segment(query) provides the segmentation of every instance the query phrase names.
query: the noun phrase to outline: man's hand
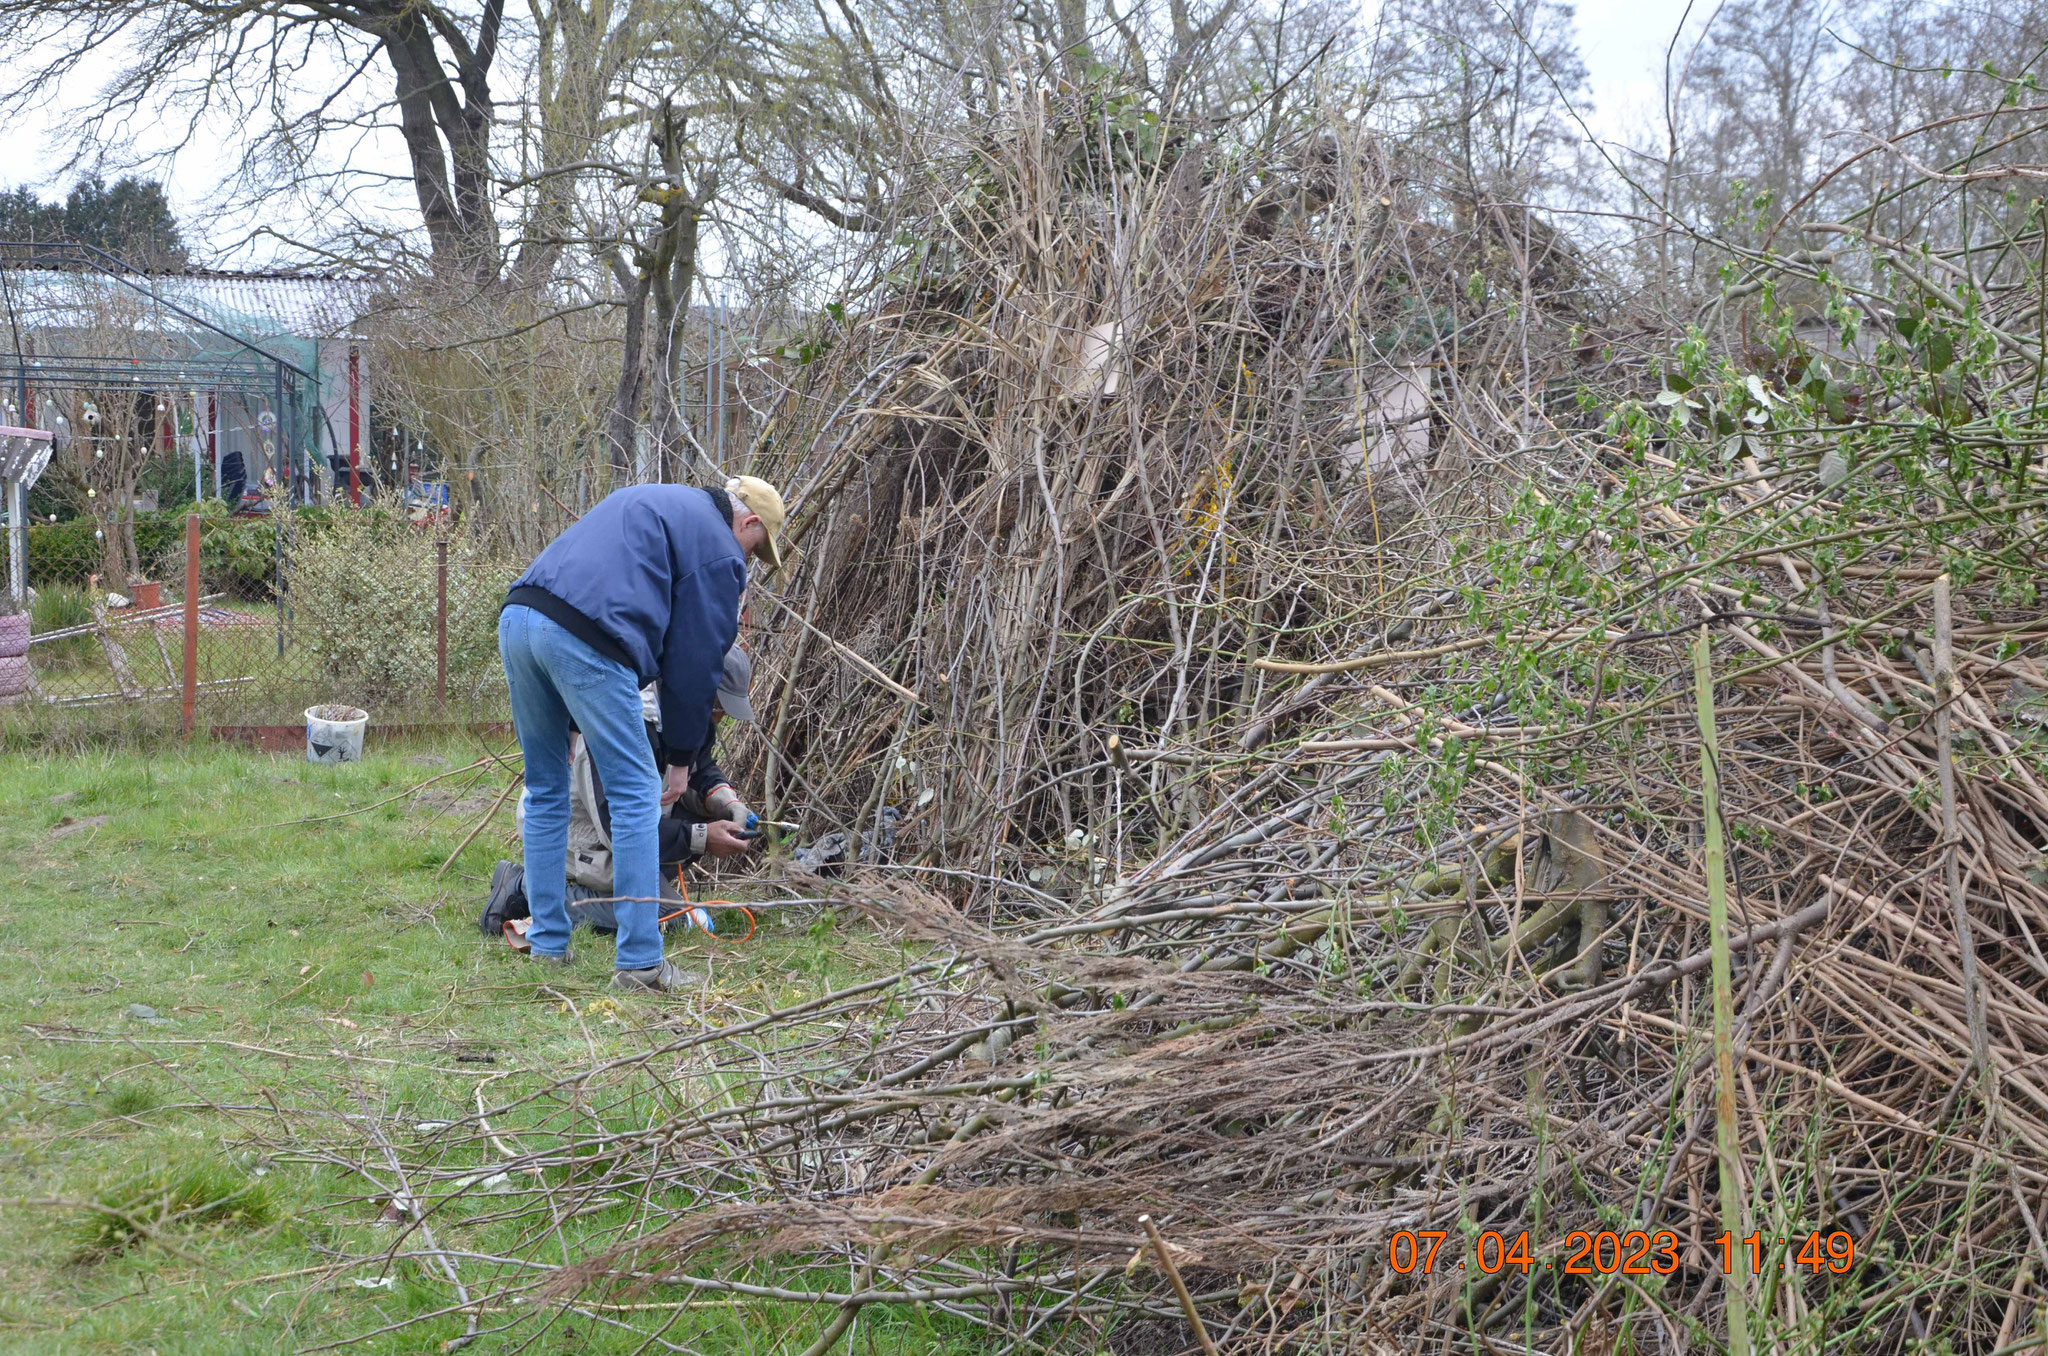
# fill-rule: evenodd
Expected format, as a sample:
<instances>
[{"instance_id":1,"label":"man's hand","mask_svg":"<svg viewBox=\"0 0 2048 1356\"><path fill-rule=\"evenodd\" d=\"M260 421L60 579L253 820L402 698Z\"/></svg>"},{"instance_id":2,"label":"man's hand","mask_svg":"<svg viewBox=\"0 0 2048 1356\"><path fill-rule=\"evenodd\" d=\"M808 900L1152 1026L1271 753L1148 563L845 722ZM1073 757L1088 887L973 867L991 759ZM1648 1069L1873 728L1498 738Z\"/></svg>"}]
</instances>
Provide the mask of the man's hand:
<instances>
[{"instance_id":1,"label":"man's hand","mask_svg":"<svg viewBox=\"0 0 2048 1356\"><path fill-rule=\"evenodd\" d=\"M758 839L745 836L738 826L727 820L713 820L706 825L706 850L710 856L721 859L740 855L753 850L758 846Z\"/></svg>"},{"instance_id":2,"label":"man's hand","mask_svg":"<svg viewBox=\"0 0 2048 1356\"><path fill-rule=\"evenodd\" d=\"M688 765L670 765L666 772L660 802L661 807L668 807L681 797L688 787L690 776Z\"/></svg>"}]
</instances>

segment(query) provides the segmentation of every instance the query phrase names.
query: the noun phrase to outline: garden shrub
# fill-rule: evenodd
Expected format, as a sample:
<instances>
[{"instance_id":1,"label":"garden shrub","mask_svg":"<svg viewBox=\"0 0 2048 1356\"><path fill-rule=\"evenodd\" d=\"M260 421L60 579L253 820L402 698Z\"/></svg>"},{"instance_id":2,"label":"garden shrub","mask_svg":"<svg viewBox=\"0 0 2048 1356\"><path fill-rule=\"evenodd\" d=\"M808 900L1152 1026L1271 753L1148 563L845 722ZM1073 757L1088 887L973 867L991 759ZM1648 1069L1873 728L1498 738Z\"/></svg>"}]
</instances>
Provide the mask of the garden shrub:
<instances>
[{"instance_id":1,"label":"garden shrub","mask_svg":"<svg viewBox=\"0 0 2048 1356\"><path fill-rule=\"evenodd\" d=\"M52 523L31 524L27 529L28 543L27 559L29 583L39 590L63 584L83 588L90 576L101 569L105 553L101 542L94 536L98 523L88 515ZM147 513L137 515L134 534L140 562L158 562L174 543L182 543L183 514ZM109 590L126 591L127 580L101 581Z\"/></svg>"},{"instance_id":2,"label":"garden shrub","mask_svg":"<svg viewBox=\"0 0 2048 1356\"><path fill-rule=\"evenodd\" d=\"M288 568L288 586L297 639L315 658L333 699L361 705L431 698L435 677L436 537L387 509L335 513L323 531L299 544ZM451 700L474 700L504 688L496 641L496 617L506 591L521 566L492 556L466 537L456 536L449 544L448 688Z\"/></svg>"},{"instance_id":3,"label":"garden shrub","mask_svg":"<svg viewBox=\"0 0 2048 1356\"><path fill-rule=\"evenodd\" d=\"M200 570L202 595L220 594L243 601L267 602L275 598L279 537L288 563L298 547L330 530L334 522L349 511L317 506L294 509L279 520L268 517L236 517L217 499L201 504ZM177 516L181 531L156 568L157 579L181 582L186 563L182 513Z\"/></svg>"},{"instance_id":4,"label":"garden shrub","mask_svg":"<svg viewBox=\"0 0 2048 1356\"><path fill-rule=\"evenodd\" d=\"M248 601L267 601L272 597L278 525L269 516L237 518L218 499L201 502L201 591ZM28 529L29 582L39 590L67 585L81 588L103 562L102 544L94 537L96 522L88 516L30 525ZM135 527L139 561L174 592L181 588L185 566L185 510L138 514ZM290 511L282 524L288 550L325 532L341 511L313 506ZM125 591L121 582L106 582L110 590Z\"/></svg>"}]
</instances>

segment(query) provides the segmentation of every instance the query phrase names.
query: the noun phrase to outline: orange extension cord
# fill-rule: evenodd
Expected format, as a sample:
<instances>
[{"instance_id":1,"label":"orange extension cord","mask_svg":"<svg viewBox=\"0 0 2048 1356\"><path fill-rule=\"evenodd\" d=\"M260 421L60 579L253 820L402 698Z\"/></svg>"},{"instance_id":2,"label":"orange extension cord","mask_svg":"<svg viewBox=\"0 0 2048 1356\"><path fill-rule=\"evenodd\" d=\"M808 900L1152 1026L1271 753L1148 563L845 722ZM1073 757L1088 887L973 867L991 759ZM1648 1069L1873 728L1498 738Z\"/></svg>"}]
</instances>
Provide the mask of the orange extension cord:
<instances>
[{"instance_id":1,"label":"orange extension cord","mask_svg":"<svg viewBox=\"0 0 2048 1356\"><path fill-rule=\"evenodd\" d=\"M684 876L685 868L679 864L677 868L677 885L685 907L661 916L658 925L664 925L695 907L723 907L740 911L749 919L749 930L743 937L735 941L730 941L707 929L707 936L731 946L739 946L750 940L757 930L757 920L749 909L732 901L722 900L706 900L697 905L691 902Z\"/></svg>"}]
</instances>

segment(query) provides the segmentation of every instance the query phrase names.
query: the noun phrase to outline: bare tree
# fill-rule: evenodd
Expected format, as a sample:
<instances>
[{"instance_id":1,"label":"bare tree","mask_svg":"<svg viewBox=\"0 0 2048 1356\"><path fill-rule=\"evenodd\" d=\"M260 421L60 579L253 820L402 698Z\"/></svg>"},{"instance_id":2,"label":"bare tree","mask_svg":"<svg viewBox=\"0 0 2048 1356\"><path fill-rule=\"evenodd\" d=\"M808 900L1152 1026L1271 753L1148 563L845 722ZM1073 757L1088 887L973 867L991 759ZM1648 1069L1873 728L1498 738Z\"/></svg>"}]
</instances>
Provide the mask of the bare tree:
<instances>
[{"instance_id":1,"label":"bare tree","mask_svg":"<svg viewBox=\"0 0 2048 1356\"><path fill-rule=\"evenodd\" d=\"M496 277L503 260L492 189L492 136L497 115L490 85L504 24L504 0L481 0L471 8L425 0L226 0L0 0L0 49L53 54L48 60L21 66L0 91L0 107L17 110L57 94L70 81L94 81L99 96L81 105L73 130L81 154L117 143L124 120L184 120L186 143L213 117L241 128L244 189L276 188L280 171L311 180L320 176L316 152L339 135L394 129L404 145L412 188L436 268L482 280Z\"/></svg>"},{"instance_id":2,"label":"bare tree","mask_svg":"<svg viewBox=\"0 0 2048 1356\"><path fill-rule=\"evenodd\" d=\"M638 195L655 209L655 218L634 250L630 284L622 260L615 265L630 293L639 292L640 323L653 326L646 338L629 331L635 320L628 309L627 368L622 369L622 394L628 380L647 386L653 472L658 480L674 480L694 457L685 434L681 400L687 320L696 283L701 222L718 194L719 170L715 164L694 163L685 155L689 123L672 99L663 99L648 137L653 169ZM615 404L612 419L614 465L622 453L616 433L629 425L628 405ZM652 369L645 380L629 369L636 355Z\"/></svg>"},{"instance_id":3,"label":"bare tree","mask_svg":"<svg viewBox=\"0 0 2048 1356\"><path fill-rule=\"evenodd\" d=\"M162 395L123 386L49 386L41 397L54 405L58 434L45 484L64 495L77 512L93 521L101 559L99 574L110 587L125 589L146 575L135 536L135 487L155 455L156 443L170 415ZM80 282L72 292L60 343L68 350L133 361L163 357L162 346L145 305L130 293Z\"/></svg>"},{"instance_id":4,"label":"bare tree","mask_svg":"<svg viewBox=\"0 0 2048 1356\"><path fill-rule=\"evenodd\" d=\"M2026 5L2007 10L1906 0L1726 0L1674 35L1665 74L1665 125L1644 139L1638 157L1656 167L1661 186L1637 185L1657 213L1702 241L1787 245L1782 232L1800 222L1854 214L1861 227L1898 240L1970 225L1987 230L2025 203L2000 201L2000 190L1981 194L1976 211L1952 212L1943 197L1901 192L1906 185L1961 174L1985 154L2038 159L2039 131L2013 128L1997 109L2032 102L2048 42L2048 17ZM1712 293L1722 254L1710 248L1694 288ZM1658 276L1678 282L1669 252L1660 242Z\"/></svg>"},{"instance_id":5,"label":"bare tree","mask_svg":"<svg viewBox=\"0 0 2048 1356\"><path fill-rule=\"evenodd\" d=\"M1561 187L1580 133L1567 116L1566 100L1585 106L1588 80L1574 42L1571 8L1556 0L1396 0L1376 58L1391 101L1400 112L1417 151L1437 157L1448 171L1447 181L1472 200L1526 201Z\"/></svg>"},{"instance_id":6,"label":"bare tree","mask_svg":"<svg viewBox=\"0 0 2048 1356\"><path fill-rule=\"evenodd\" d=\"M1808 181L1814 163L1824 152L1820 138L1842 122L1841 87L1853 55L1838 33L1857 19L1853 0L1731 0L1716 19L1695 72L1693 85L1708 123L1694 139L1690 167L1705 193L1730 196L1741 190L1748 202L1703 203L1723 230L1737 230L1751 203L1786 205Z\"/></svg>"}]
</instances>

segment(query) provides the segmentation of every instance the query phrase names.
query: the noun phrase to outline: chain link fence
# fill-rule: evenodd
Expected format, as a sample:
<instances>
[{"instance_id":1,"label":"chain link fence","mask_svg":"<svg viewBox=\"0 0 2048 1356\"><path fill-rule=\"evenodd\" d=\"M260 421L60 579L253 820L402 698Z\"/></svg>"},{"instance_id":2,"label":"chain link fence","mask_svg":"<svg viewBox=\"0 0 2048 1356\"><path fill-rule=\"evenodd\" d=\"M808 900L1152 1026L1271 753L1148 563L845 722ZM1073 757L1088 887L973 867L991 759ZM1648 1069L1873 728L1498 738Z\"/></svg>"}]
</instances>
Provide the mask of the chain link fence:
<instances>
[{"instance_id":1,"label":"chain link fence","mask_svg":"<svg viewBox=\"0 0 2048 1356\"><path fill-rule=\"evenodd\" d=\"M496 645L496 612L519 565L482 548L457 525L416 521L389 509L310 508L250 517L221 512L137 514L120 523L81 518L29 527L26 559L31 622L25 690L0 700L0 737L190 728L199 733L285 743L313 705L344 704L368 710L373 728L505 721L508 717Z\"/></svg>"}]
</instances>

